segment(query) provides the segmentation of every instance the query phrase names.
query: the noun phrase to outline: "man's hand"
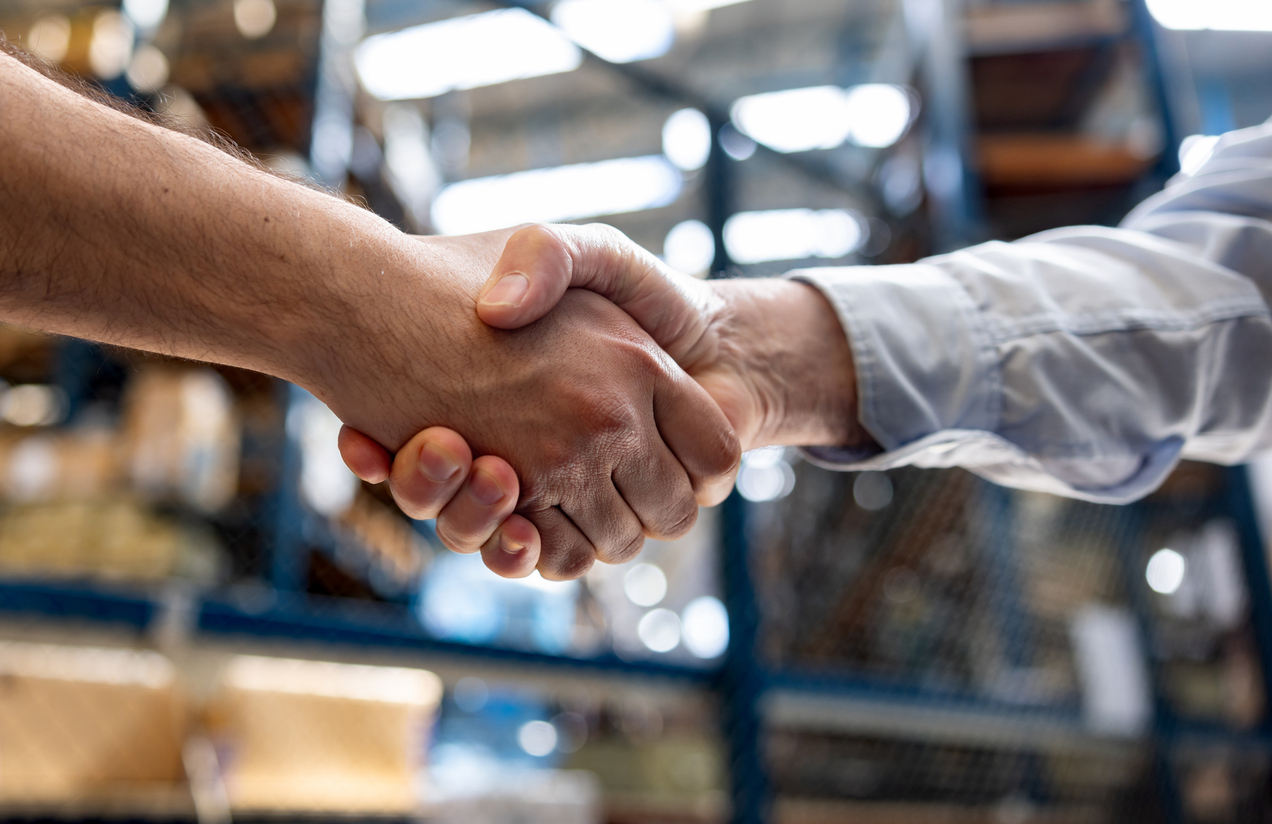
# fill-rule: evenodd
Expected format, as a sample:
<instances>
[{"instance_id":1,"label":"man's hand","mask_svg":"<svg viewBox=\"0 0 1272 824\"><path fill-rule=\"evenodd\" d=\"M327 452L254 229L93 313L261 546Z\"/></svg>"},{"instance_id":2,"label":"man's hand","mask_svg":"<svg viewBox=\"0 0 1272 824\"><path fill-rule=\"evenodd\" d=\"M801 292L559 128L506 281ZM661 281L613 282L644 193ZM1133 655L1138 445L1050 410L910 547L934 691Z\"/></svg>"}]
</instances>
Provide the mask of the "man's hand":
<instances>
[{"instance_id":1,"label":"man's hand","mask_svg":"<svg viewBox=\"0 0 1272 824\"><path fill-rule=\"evenodd\" d=\"M831 307L817 290L802 283L776 279L702 282L676 273L611 227L530 226L513 233L482 291L476 310L484 321L499 328L517 328L548 315L571 287L588 289L607 297L633 317L720 405L747 450L766 445L853 445L868 439L856 422L854 370L846 338ZM430 442L447 443L454 433L437 429L420 435L420 446L398 454L392 464L392 485L399 502L437 520L444 542L464 530L449 508L459 504L458 513L473 512L464 478L457 477L442 485L418 481L419 448ZM351 468L367 481L389 478L389 456L349 430L342 437L342 450ZM476 534L493 542L524 542L528 535L522 524L502 522L498 507L489 507L479 525L470 519ZM488 552L486 563L502 575L509 564ZM496 456L479 458L502 471ZM401 478L413 478L409 492Z\"/></svg>"},{"instance_id":2,"label":"man's hand","mask_svg":"<svg viewBox=\"0 0 1272 824\"><path fill-rule=\"evenodd\" d=\"M481 319L495 328L516 329L546 316L570 288L584 288L604 296L626 312L720 403L746 450L768 445L849 445L865 437L856 421L854 369L847 339L829 302L812 286L784 279L697 280L678 273L611 227L599 224L586 226L528 226L514 233L482 290L476 309Z\"/></svg>"},{"instance_id":3,"label":"man's hand","mask_svg":"<svg viewBox=\"0 0 1272 824\"><path fill-rule=\"evenodd\" d=\"M481 457L471 466L460 502L495 504L511 497L542 538L543 552L537 565L548 578L571 578L586 570L594 558L615 563L634 556L645 536L674 537L686 532L696 518L696 501L715 502L727 492L739 455L737 440L719 408L623 311L598 295L579 289L565 296L552 314L517 331L494 330L476 317L476 297L483 277L495 267L508 232L450 238L406 239L383 264L384 276L348 297L350 333L328 346L316 347L314 369L306 384L347 424L395 448L427 425L450 424L477 454L500 456L521 479L520 497L501 469ZM454 444L428 443L414 454L418 477L444 484L464 472L467 456ZM462 506L442 524L442 537L452 547L473 551L486 543L473 541L471 517ZM398 493L409 514L429 514L428 501L417 502Z\"/></svg>"}]
</instances>

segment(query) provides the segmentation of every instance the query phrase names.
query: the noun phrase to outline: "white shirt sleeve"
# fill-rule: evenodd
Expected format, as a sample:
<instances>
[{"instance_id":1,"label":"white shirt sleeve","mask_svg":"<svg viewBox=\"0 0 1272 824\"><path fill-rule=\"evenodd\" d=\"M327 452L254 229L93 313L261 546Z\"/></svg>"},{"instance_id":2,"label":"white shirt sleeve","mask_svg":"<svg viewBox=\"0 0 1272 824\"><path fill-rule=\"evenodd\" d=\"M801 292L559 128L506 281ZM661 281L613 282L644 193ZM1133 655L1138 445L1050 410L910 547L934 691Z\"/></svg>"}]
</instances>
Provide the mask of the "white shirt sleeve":
<instances>
[{"instance_id":1,"label":"white shirt sleeve","mask_svg":"<svg viewBox=\"0 0 1272 824\"><path fill-rule=\"evenodd\" d=\"M802 270L790 275L818 287L833 304L851 343L857 372L860 422L884 450L874 455L831 449L806 450L814 462L842 469L961 466L1000 484L1104 502L1132 501L1156 489L1182 457L1233 464L1272 444L1272 148L1271 124L1224 135L1203 164L1136 208L1118 228L1078 227L1050 231L1012 243L993 242L909 265Z\"/></svg>"}]
</instances>

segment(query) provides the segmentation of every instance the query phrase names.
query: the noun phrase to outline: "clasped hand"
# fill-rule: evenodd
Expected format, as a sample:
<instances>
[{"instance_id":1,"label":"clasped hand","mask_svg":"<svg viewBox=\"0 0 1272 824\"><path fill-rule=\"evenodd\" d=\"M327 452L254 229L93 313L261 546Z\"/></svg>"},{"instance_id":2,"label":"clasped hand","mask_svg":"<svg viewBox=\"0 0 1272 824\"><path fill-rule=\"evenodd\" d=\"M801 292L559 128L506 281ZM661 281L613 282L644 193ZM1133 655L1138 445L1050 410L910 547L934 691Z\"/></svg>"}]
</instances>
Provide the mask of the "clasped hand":
<instances>
[{"instance_id":1,"label":"clasped hand","mask_svg":"<svg viewBox=\"0 0 1272 824\"><path fill-rule=\"evenodd\" d=\"M615 564L632 558L647 538L678 538L694 524L698 506L719 503L730 491L742 449L777 443L847 443L852 437L851 360L833 313L813 288L791 281L705 282L679 275L610 226L541 226L456 238L430 238L436 271L486 271L490 278L470 296L459 324L486 325L455 375L467 389L429 426L412 436L394 455L356 426L361 418L342 409L341 453L352 471L368 483L388 480L395 499L409 517L436 520L439 539L455 552L481 552L487 566L504 577L522 577L537 568L549 579L577 578L597 559ZM792 389L804 402L791 403Z\"/></svg>"}]
</instances>

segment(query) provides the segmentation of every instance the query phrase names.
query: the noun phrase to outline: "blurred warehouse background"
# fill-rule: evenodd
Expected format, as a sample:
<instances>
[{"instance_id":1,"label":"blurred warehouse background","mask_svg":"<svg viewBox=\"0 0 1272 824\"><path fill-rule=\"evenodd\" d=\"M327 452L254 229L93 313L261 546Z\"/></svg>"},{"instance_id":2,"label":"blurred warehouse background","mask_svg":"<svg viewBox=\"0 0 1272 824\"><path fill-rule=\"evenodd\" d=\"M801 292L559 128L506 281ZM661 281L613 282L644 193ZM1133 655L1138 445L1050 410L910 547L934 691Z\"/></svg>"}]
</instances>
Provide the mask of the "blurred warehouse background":
<instances>
[{"instance_id":1,"label":"blurred warehouse background","mask_svg":"<svg viewBox=\"0 0 1272 824\"><path fill-rule=\"evenodd\" d=\"M358 483L336 453L337 419L307 393L262 377L0 327L0 818L18 821L423 821L507 824L807 823L1256 822L1272 819L1272 592L1260 529L1265 473L1187 465L1145 503L1111 508L998 489L960 471L829 474L780 449L748 454L733 498L678 543L651 543L636 561L563 584L495 579L474 556L452 555L396 509L386 490ZM905 262L974 242L1078 223L1113 223L1220 133L1272 117L1272 6L1265 0L534 0L125 0L124 4L0 0L3 36L132 103L219 131L279 170L340 189L411 233L464 233L529 221L603 220L694 275L759 276L807 266Z\"/></svg>"}]
</instances>

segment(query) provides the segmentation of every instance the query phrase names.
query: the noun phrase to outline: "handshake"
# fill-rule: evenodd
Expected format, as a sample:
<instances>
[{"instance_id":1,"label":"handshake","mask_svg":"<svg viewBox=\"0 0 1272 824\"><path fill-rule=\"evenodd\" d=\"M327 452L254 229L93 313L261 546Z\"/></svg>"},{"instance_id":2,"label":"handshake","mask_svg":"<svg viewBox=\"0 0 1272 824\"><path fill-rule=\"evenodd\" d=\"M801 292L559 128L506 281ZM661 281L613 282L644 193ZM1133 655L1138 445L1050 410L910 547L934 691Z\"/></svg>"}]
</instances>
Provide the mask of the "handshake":
<instances>
[{"instance_id":1,"label":"handshake","mask_svg":"<svg viewBox=\"0 0 1272 824\"><path fill-rule=\"evenodd\" d=\"M695 522L698 505L714 505L728 496L742 451L766 445L856 445L867 440L856 420L855 379L849 347L832 307L816 288L790 279L702 281L680 275L609 226L531 226L462 237L402 237L393 268L411 274L404 279L386 271L350 300L362 340L320 342L309 386L344 422L340 451L353 472L370 483L388 480L396 501L411 518L436 518L438 538L455 552L481 552L488 568L505 577L522 577L537 568L546 579L570 579L585 573L595 560L619 564L639 552L645 537L668 539L683 535Z\"/></svg>"}]
</instances>

